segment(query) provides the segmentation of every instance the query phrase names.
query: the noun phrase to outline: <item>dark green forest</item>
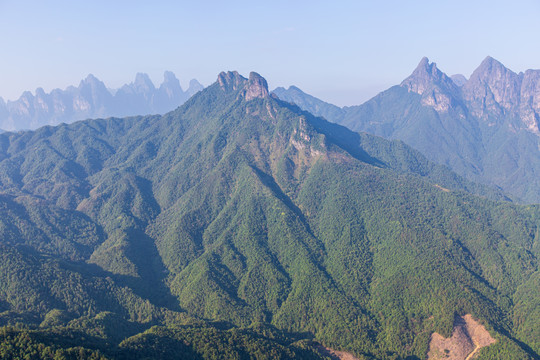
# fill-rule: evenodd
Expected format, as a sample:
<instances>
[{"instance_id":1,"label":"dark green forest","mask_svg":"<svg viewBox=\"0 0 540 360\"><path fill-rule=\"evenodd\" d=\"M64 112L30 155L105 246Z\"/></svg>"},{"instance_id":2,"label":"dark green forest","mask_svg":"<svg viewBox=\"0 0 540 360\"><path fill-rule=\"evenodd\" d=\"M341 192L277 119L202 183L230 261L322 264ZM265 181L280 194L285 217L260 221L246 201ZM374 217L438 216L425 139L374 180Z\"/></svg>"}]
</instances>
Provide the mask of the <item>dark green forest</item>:
<instances>
[{"instance_id":1,"label":"dark green forest","mask_svg":"<svg viewBox=\"0 0 540 360\"><path fill-rule=\"evenodd\" d=\"M303 111L268 94L265 80L253 72L248 80L231 72L219 74L218 81L168 115L90 120L25 132L0 134L0 355L7 359L171 359L255 359L324 358L320 346L351 352L360 359L426 359L431 333L451 336L455 315L473 314L498 342L479 351L477 359L539 359L540 350L540 303L538 261L540 246L540 206L513 204L501 191L467 181L441 165L436 165L402 142L351 131Z\"/></svg>"}]
</instances>

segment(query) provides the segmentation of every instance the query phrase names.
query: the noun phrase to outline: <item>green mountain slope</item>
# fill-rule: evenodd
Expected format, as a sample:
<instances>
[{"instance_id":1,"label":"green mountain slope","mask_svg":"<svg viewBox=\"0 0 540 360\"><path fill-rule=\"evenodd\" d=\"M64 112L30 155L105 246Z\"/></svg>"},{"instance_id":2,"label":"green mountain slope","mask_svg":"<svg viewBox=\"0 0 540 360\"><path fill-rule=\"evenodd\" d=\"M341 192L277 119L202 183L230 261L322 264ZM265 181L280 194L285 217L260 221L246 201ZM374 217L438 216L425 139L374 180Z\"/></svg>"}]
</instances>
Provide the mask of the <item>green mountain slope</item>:
<instances>
[{"instance_id":1,"label":"green mountain slope","mask_svg":"<svg viewBox=\"0 0 540 360\"><path fill-rule=\"evenodd\" d=\"M317 99L295 87L275 89L274 93L282 99L296 104L305 110L356 131L364 131L390 139L399 139L423 153L429 160L448 166L454 171L470 180L498 187L518 200L529 203L540 203L540 184L537 174L540 168L539 136L538 123L540 108L537 100L540 87L540 71L528 70L524 73L516 74L488 56L470 77L469 81L463 78L457 84L424 57L412 74L399 85L382 92L362 105L340 108Z\"/></svg>"},{"instance_id":2,"label":"green mountain slope","mask_svg":"<svg viewBox=\"0 0 540 360\"><path fill-rule=\"evenodd\" d=\"M432 331L450 335L455 314L470 313L485 323L499 342L492 346L504 359L533 358L538 354L537 324L522 317L523 313L535 308L539 295L533 291L538 264L538 208L493 201L505 199L499 192L464 180L442 166L434 165L403 143L357 133L315 117L268 94L265 80L253 72L247 80L235 72L221 73L216 82L175 111L162 116L87 121L24 133L0 135L0 187L4 214L0 219L2 250L0 305L2 324L42 324L42 332L77 324L78 331L111 333L109 327L127 320L130 329L105 344L79 343L83 347L115 358L115 346L149 350L167 344L180 352L200 351L181 344L203 335L215 339L215 345L253 357L262 349L290 356L318 356L311 346L291 345L299 339L315 339L328 347L349 351L364 359L424 359ZM174 328L189 321L222 321L246 338L221 332L190 335ZM285 331L281 342L261 338L255 324ZM108 311L118 320L106 323L90 320ZM166 358L172 355L164 350L147 356ZM479 358L489 358L488 350L481 350Z\"/></svg>"}]
</instances>

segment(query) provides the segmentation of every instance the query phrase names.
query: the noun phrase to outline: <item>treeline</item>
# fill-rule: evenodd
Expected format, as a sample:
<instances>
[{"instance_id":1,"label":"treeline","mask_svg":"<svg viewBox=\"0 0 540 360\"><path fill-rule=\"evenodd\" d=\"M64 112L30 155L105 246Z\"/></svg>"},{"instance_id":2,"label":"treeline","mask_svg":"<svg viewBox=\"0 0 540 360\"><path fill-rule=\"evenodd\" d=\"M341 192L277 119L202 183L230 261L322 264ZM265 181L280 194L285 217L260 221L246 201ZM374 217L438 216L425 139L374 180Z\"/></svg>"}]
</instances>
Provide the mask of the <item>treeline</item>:
<instances>
[{"instance_id":1,"label":"treeline","mask_svg":"<svg viewBox=\"0 0 540 360\"><path fill-rule=\"evenodd\" d=\"M81 333L69 328L58 327L47 330L26 330L9 327L0 327L0 359L13 359L96 360L115 359L119 360L136 359L191 359L195 360L240 359L315 359L325 359L318 349L320 345L308 339L299 340L295 337L289 337L275 329L266 328L264 336L259 328L247 329L220 329L212 326L194 327L160 327L156 326L142 333L130 337L120 342L112 342L106 339L98 339L89 334Z\"/></svg>"}]
</instances>

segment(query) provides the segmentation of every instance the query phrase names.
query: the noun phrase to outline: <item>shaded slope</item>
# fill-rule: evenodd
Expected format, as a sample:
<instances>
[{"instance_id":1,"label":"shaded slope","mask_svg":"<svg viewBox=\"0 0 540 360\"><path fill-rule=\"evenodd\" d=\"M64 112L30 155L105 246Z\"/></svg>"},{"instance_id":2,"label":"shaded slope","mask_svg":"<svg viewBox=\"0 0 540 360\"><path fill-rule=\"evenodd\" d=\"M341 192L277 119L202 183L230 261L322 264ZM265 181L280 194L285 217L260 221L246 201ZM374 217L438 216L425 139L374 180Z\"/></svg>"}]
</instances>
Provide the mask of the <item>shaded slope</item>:
<instances>
[{"instance_id":1,"label":"shaded slope","mask_svg":"<svg viewBox=\"0 0 540 360\"><path fill-rule=\"evenodd\" d=\"M295 88L286 89L276 89L275 93L286 101L293 102L316 115L346 126L355 131L364 131L390 139L399 139L423 153L429 160L448 166L454 171L470 180L498 187L516 199L530 203L540 202L540 184L537 174L540 168L539 133L538 127L540 116L540 70L530 70L516 74L491 57L487 57L467 80L462 77L457 83L437 68L436 63L430 63L427 58L423 58L414 72L398 86L394 86L361 105L341 108L323 102Z\"/></svg>"},{"instance_id":2,"label":"shaded slope","mask_svg":"<svg viewBox=\"0 0 540 360\"><path fill-rule=\"evenodd\" d=\"M326 346L368 358L424 357L433 330L449 337L455 314L471 313L490 325L499 338L498 346L511 347L517 355L528 356L515 340L517 329L510 321L517 289L537 270L537 208L498 203L467 193L473 191L497 198L497 194L461 179L446 168L432 164L401 142L391 142L365 134L358 134L299 110L269 95L264 79L253 72L247 80L235 72L220 74L216 82L175 111L162 116L87 121L25 133L0 135L0 167L4 168L1 189L12 196L39 199L60 214L60 209L88 222L88 232L99 234L79 255L85 263L66 268L66 274L82 273L114 284L129 293L135 306L124 300L118 307L89 292L87 297L103 310L113 311L143 323L173 324L180 311L205 320L221 320L244 326L260 321L291 332L312 334ZM92 314L90 304L77 300L77 316ZM17 311L10 299L15 290L7 289L0 305ZM54 261L72 261L63 251L48 250ZM45 252L47 239L27 243L35 251ZM43 319L46 311L34 304L30 310ZM46 307L72 311L66 304L59 302ZM50 283L63 276L63 271L52 272ZM35 267L48 263L38 256ZM38 223L37 230L45 232L45 226ZM54 301L44 292L43 301ZM39 285L31 282L26 287L32 289ZM531 306L525 296L523 306ZM89 289L100 288L90 282Z\"/></svg>"}]
</instances>

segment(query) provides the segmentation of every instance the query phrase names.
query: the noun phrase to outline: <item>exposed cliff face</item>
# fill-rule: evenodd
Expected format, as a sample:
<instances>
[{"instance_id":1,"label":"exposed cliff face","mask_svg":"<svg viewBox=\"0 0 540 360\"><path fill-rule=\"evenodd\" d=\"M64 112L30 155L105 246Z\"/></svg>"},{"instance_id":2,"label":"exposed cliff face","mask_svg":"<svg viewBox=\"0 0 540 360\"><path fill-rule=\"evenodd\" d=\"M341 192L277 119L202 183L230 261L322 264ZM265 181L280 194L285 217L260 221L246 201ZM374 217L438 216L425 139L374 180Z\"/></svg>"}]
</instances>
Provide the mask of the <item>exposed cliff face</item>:
<instances>
[{"instance_id":1,"label":"exposed cliff face","mask_svg":"<svg viewBox=\"0 0 540 360\"><path fill-rule=\"evenodd\" d=\"M540 70L527 70L524 74L521 84L519 104L519 112L521 118L528 130L540 135L539 129L540 115Z\"/></svg>"},{"instance_id":2,"label":"exposed cliff face","mask_svg":"<svg viewBox=\"0 0 540 360\"><path fill-rule=\"evenodd\" d=\"M246 85L247 79L242 76L236 71L231 72L229 71L227 72L221 72L218 76L217 80L222 90L227 91L235 91Z\"/></svg>"},{"instance_id":3,"label":"exposed cliff face","mask_svg":"<svg viewBox=\"0 0 540 360\"><path fill-rule=\"evenodd\" d=\"M416 93L422 96L422 104L433 107L436 111L446 112L453 106L458 105L459 94L459 90L456 84L445 74L438 69L435 63L429 63L428 59L424 57L412 74L401 83L401 86L405 88L410 92Z\"/></svg>"},{"instance_id":4,"label":"exposed cliff face","mask_svg":"<svg viewBox=\"0 0 540 360\"><path fill-rule=\"evenodd\" d=\"M540 70L528 70L524 73L515 73L493 58L487 57L473 73L468 81L463 75L454 75L451 79L437 68L435 63L429 63L428 58L423 58L412 74L400 84L410 92L414 92L422 96L421 105L432 107L439 112L446 112L452 108L460 107L464 109L471 115L485 121L487 125L492 126L496 124L501 125L505 120L512 119L510 126L514 130L525 129L539 135L540 107Z\"/></svg>"},{"instance_id":5,"label":"exposed cliff face","mask_svg":"<svg viewBox=\"0 0 540 360\"><path fill-rule=\"evenodd\" d=\"M391 139L399 139L419 150L434 161L449 166L455 171L471 180L497 186L518 199L533 203L540 203L540 180L538 176L540 169L540 70L530 70L517 74L509 70L496 60L487 57L468 80L463 76L448 77L425 57L413 73L398 86L391 87L361 105L341 108L327 104L294 88L285 89L279 88L273 92L283 100L293 102L303 109L357 131L363 131Z\"/></svg>"},{"instance_id":6,"label":"exposed cliff face","mask_svg":"<svg viewBox=\"0 0 540 360\"><path fill-rule=\"evenodd\" d=\"M491 57L487 57L472 75L470 80L463 87L463 96L468 103L472 114L482 119L492 121L506 117L515 117L521 121L516 124L517 129L522 128L539 135L540 91L540 70L528 70L524 73L516 74Z\"/></svg>"},{"instance_id":7,"label":"exposed cliff face","mask_svg":"<svg viewBox=\"0 0 540 360\"><path fill-rule=\"evenodd\" d=\"M469 81L463 87L463 97L468 103L473 115L487 119L488 115L491 115L499 117L509 110L514 109L519 102L521 82L521 76L504 67L501 63L488 56L473 73Z\"/></svg>"},{"instance_id":8,"label":"exposed cliff face","mask_svg":"<svg viewBox=\"0 0 540 360\"><path fill-rule=\"evenodd\" d=\"M249 101L255 98L264 98L269 96L268 86L266 80L258 74L254 72L250 73L249 79L247 79L242 76L236 71L230 72L223 72L218 75L217 81L223 91L236 91L241 90L240 95Z\"/></svg>"},{"instance_id":9,"label":"exposed cliff face","mask_svg":"<svg viewBox=\"0 0 540 360\"><path fill-rule=\"evenodd\" d=\"M164 80L157 91L154 101L154 106L158 113L163 113L169 110L171 103L175 102L177 98L181 97L185 97L181 86L179 81L172 72L166 71L164 74Z\"/></svg>"},{"instance_id":10,"label":"exposed cliff face","mask_svg":"<svg viewBox=\"0 0 540 360\"><path fill-rule=\"evenodd\" d=\"M247 101L256 98L264 98L269 96L267 81L257 73L251 71L249 78L245 96Z\"/></svg>"},{"instance_id":11,"label":"exposed cliff face","mask_svg":"<svg viewBox=\"0 0 540 360\"><path fill-rule=\"evenodd\" d=\"M451 79L449 78L437 68L436 63L429 63L429 58L424 57L410 76L401 83L401 86L406 88L411 91L421 95L426 91L435 86L445 87L448 89L453 89L454 85Z\"/></svg>"}]
</instances>

